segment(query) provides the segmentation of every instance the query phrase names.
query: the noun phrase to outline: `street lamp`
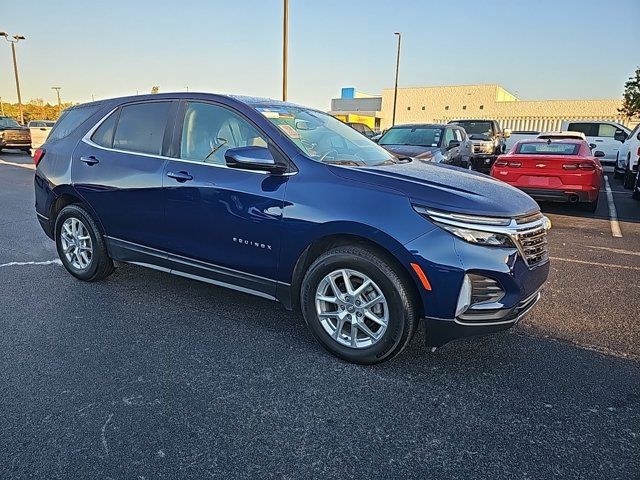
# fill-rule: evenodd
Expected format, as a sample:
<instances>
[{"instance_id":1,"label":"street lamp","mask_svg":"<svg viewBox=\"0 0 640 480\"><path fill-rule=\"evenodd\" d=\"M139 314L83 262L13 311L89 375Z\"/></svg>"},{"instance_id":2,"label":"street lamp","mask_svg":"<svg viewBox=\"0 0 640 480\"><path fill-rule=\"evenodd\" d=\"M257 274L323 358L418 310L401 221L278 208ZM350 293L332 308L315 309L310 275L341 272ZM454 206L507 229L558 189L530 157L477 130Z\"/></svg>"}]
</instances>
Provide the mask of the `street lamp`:
<instances>
[{"instance_id":1,"label":"street lamp","mask_svg":"<svg viewBox=\"0 0 640 480\"><path fill-rule=\"evenodd\" d=\"M399 63L400 59L401 39L401 32L394 32L394 35L397 35L398 39L397 48L397 57L396 68L395 79L394 98L393 105L392 126L395 126L397 97L398 87Z\"/></svg>"},{"instance_id":2,"label":"street lamp","mask_svg":"<svg viewBox=\"0 0 640 480\"><path fill-rule=\"evenodd\" d=\"M57 96L58 104L59 116L61 113L61 108L60 91L61 87L55 87L55 86L50 88L56 90Z\"/></svg>"},{"instance_id":3,"label":"street lamp","mask_svg":"<svg viewBox=\"0 0 640 480\"><path fill-rule=\"evenodd\" d=\"M284 0L283 11L283 62L282 95L282 100L285 101L287 100L287 72L288 50L288 0Z\"/></svg>"},{"instance_id":4,"label":"street lamp","mask_svg":"<svg viewBox=\"0 0 640 480\"><path fill-rule=\"evenodd\" d=\"M0 32L0 36L4 36L7 41L11 44L13 60L14 70L16 85L19 108L20 120L23 125L24 123L24 118L20 91L18 71L17 66L15 44L22 40L26 38L21 35L15 35L10 38L8 33L4 32Z\"/></svg>"}]
</instances>

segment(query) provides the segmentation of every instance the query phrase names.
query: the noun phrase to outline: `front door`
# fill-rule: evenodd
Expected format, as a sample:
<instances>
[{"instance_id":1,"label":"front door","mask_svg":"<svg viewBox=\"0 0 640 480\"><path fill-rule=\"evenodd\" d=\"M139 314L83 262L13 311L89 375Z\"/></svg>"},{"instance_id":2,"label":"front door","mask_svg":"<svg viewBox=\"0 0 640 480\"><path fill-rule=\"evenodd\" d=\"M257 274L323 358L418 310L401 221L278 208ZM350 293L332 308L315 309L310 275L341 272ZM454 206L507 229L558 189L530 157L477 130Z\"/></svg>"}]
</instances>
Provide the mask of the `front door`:
<instances>
[{"instance_id":1,"label":"front door","mask_svg":"<svg viewBox=\"0 0 640 480\"><path fill-rule=\"evenodd\" d=\"M224 156L227 149L244 146L268 146L268 140L250 122L231 109L222 105L203 102L187 102L184 106L184 114L178 124L179 159L169 160L165 166L163 179L166 228L171 236L170 259L176 262L175 269L189 275L209 278L221 284L231 285L269 296L275 296L275 282L280 244L281 222L285 188L288 177L228 168Z\"/></svg>"}]
</instances>

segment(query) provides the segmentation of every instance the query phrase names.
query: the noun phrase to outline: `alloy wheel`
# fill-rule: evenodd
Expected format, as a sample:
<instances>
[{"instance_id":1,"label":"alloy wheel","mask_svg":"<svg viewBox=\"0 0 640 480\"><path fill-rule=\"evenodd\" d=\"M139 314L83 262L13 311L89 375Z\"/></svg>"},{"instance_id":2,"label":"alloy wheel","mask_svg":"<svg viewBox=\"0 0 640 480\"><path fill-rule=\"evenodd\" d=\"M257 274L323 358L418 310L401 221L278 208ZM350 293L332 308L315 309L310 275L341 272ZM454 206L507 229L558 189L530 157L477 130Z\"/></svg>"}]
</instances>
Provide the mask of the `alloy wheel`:
<instances>
[{"instance_id":1,"label":"alloy wheel","mask_svg":"<svg viewBox=\"0 0 640 480\"><path fill-rule=\"evenodd\" d=\"M64 221L60 234L60 239L63 252L69 264L76 269L83 270L90 266L93 255L93 248L90 234L87 228L82 221L74 217L70 217Z\"/></svg>"},{"instance_id":2,"label":"alloy wheel","mask_svg":"<svg viewBox=\"0 0 640 480\"><path fill-rule=\"evenodd\" d=\"M372 346L382 338L388 326L389 312L387 301L381 289L373 280L363 273L350 269L339 269L328 274L320 281L316 293L316 313L324 329L334 341L342 345L352 348L364 348Z\"/></svg>"}]
</instances>

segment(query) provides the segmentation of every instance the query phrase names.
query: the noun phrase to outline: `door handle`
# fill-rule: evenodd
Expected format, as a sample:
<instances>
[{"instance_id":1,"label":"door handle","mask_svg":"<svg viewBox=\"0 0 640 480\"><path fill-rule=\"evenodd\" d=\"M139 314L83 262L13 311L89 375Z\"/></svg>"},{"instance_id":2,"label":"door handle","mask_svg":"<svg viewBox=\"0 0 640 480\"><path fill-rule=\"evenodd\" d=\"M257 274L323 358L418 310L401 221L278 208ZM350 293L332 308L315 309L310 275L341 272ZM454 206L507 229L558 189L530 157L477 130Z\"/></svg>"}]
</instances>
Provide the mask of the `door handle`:
<instances>
[{"instance_id":1,"label":"door handle","mask_svg":"<svg viewBox=\"0 0 640 480\"><path fill-rule=\"evenodd\" d=\"M81 156L80 159L82 162L90 166L92 166L98 163L99 163L99 161L96 157L92 156Z\"/></svg>"},{"instance_id":2,"label":"door handle","mask_svg":"<svg viewBox=\"0 0 640 480\"><path fill-rule=\"evenodd\" d=\"M193 176L184 171L174 172L170 171L166 173L167 177L175 179L177 182L182 183L193 180Z\"/></svg>"},{"instance_id":3,"label":"door handle","mask_svg":"<svg viewBox=\"0 0 640 480\"><path fill-rule=\"evenodd\" d=\"M603 142L603 140L599 139L595 139L595 142Z\"/></svg>"}]
</instances>

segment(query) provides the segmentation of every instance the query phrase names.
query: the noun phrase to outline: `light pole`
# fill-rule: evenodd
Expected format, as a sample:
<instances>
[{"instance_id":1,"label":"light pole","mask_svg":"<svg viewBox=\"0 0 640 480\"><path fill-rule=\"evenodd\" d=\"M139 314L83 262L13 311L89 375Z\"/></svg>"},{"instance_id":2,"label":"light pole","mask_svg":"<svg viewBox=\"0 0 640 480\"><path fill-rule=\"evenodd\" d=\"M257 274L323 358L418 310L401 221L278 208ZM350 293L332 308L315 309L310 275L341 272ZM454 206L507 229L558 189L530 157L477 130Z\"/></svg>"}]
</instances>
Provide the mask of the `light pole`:
<instances>
[{"instance_id":1,"label":"light pole","mask_svg":"<svg viewBox=\"0 0 640 480\"><path fill-rule=\"evenodd\" d=\"M285 101L287 100L287 72L288 50L288 0L284 0L283 11L283 66L282 89L282 100Z\"/></svg>"},{"instance_id":2,"label":"light pole","mask_svg":"<svg viewBox=\"0 0 640 480\"><path fill-rule=\"evenodd\" d=\"M24 118L20 91L18 71L17 66L15 45L18 41L26 39L21 35L14 35L10 40L8 33L4 32L0 32L0 35L5 37L6 40L11 44L13 60L14 70L16 85L19 108L20 120L21 124L24 124Z\"/></svg>"},{"instance_id":3,"label":"light pole","mask_svg":"<svg viewBox=\"0 0 640 480\"><path fill-rule=\"evenodd\" d=\"M57 96L58 104L59 116L61 113L61 108L60 91L61 87L55 87L55 86L50 88L56 90Z\"/></svg>"},{"instance_id":4,"label":"light pole","mask_svg":"<svg viewBox=\"0 0 640 480\"><path fill-rule=\"evenodd\" d=\"M397 97L398 87L399 64L400 60L401 38L401 32L394 32L394 35L397 35L398 39L397 46L397 57L395 79L394 98L393 105L392 126L395 126Z\"/></svg>"}]
</instances>

